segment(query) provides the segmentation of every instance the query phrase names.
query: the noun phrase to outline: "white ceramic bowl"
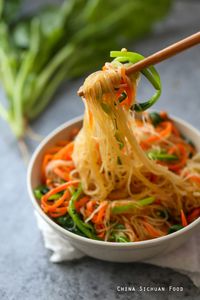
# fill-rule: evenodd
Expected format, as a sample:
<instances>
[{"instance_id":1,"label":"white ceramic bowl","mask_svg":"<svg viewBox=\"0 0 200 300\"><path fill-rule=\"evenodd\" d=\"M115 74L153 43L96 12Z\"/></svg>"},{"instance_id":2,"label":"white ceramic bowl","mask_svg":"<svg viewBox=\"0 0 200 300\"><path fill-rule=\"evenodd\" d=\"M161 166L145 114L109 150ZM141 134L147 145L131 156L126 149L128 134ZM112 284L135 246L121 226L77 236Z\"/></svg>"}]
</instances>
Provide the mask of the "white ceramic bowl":
<instances>
[{"instance_id":1,"label":"white ceramic bowl","mask_svg":"<svg viewBox=\"0 0 200 300\"><path fill-rule=\"evenodd\" d=\"M130 262L143 260L160 254L164 255L168 252L173 250L183 243L200 228L200 218L199 218L189 225L181 230L166 236L145 241L125 243L118 243L98 241L82 237L72 233L64 229L57 224L43 212L34 196L33 191L41 182L40 172L42 159L45 152L58 141L61 140L66 139L74 127L81 127L82 123L82 117L78 117L66 123L55 130L44 139L35 152L33 156L28 169L27 182L29 195L35 209L46 223L50 225L52 229L56 231L58 235L65 239L69 240L72 245L84 253L89 256L108 261L123 262ZM180 131L194 143L198 151L200 151L200 132L189 124L178 118L172 117Z\"/></svg>"}]
</instances>

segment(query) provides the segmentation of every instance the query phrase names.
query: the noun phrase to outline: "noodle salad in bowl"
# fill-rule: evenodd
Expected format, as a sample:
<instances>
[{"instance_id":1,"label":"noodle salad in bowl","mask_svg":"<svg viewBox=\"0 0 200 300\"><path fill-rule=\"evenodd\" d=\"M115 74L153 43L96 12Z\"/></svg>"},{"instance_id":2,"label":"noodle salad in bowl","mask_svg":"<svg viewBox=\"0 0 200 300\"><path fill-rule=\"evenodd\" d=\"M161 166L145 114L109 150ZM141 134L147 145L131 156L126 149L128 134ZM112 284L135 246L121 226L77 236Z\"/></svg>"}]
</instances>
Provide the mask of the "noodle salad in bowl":
<instances>
[{"instance_id":1,"label":"noodle salad in bowl","mask_svg":"<svg viewBox=\"0 0 200 300\"><path fill-rule=\"evenodd\" d=\"M126 69L129 65L143 59L141 55L124 50L111 52L111 56L115 58L111 63L106 63L102 70L91 74L85 81L81 88L85 109L82 127L73 127L67 137L58 140L44 151L40 160L40 184L34 188L34 194L43 212L57 224L67 231L93 240L113 243L134 244L166 236L183 229L189 225L200 216L200 156L195 146L179 128L174 120L165 112L147 112L146 110L154 104L161 94L161 85L160 78L154 67L143 70L142 74L149 80L156 90L155 94L146 102L138 103L136 93L141 73L126 76Z\"/></svg>"}]
</instances>

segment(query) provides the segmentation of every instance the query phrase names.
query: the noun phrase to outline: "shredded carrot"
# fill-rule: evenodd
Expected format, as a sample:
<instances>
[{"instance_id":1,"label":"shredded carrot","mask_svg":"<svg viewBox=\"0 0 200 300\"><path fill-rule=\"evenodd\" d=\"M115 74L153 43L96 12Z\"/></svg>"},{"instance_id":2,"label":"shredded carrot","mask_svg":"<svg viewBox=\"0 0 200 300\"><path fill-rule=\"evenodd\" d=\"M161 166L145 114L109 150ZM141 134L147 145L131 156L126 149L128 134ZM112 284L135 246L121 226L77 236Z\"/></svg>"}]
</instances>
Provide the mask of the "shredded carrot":
<instances>
[{"instance_id":1,"label":"shredded carrot","mask_svg":"<svg viewBox=\"0 0 200 300\"><path fill-rule=\"evenodd\" d=\"M77 185L78 181L71 181L66 183L65 183L51 190L42 197L41 202L41 206L46 212L51 211L55 211L56 207L57 208L64 203L64 202L70 195L70 194L67 188L70 186ZM52 204L47 204L49 197L62 191L63 191L65 190L64 194L57 200Z\"/></svg>"},{"instance_id":2,"label":"shredded carrot","mask_svg":"<svg viewBox=\"0 0 200 300\"><path fill-rule=\"evenodd\" d=\"M200 176L194 175L193 175L189 177L189 181L190 180L198 184L200 184Z\"/></svg>"},{"instance_id":3,"label":"shredded carrot","mask_svg":"<svg viewBox=\"0 0 200 300\"><path fill-rule=\"evenodd\" d=\"M58 167L56 167L55 169L54 167L54 172L57 176L66 181L69 181L70 179L69 174L69 170L70 172L69 168L65 168L65 171Z\"/></svg>"},{"instance_id":4,"label":"shredded carrot","mask_svg":"<svg viewBox=\"0 0 200 300\"><path fill-rule=\"evenodd\" d=\"M141 144L145 143L148 144L153 142L158 141L162 138L170 136L170 135L172 131L172 123L169 121L164 121L166 122L162 122L160 125L162 129L160 132L157 133L160 135L153 135L143 141L142 142Z\"/></svg>"},{"instance_id":5,"label":"shredded carrot","mask_svg":"<svg viewBox=\"0 0 200 300\"><path fill-rule=\"evenodd\" d=\"M187 161L187 155L186 150L183 144L179 143L177 144L171 148L169 149L168 153L171 154L176 153L177 151L177 149L180 153L180 159L178 163L174 164L172 164L168 165L168 168L173 171L178 171L185 166L185 165Z\"/></svg>"},{"instance_id":6,"label":"shredded carrot","mask_svg":"<svg viewBox=\"0 0 200 300\"><path fill-rule=\"evenodd\" d=\"M54 155L53 160L61 159L66 160L70 160L72 159L72 155L74 147L74 142L70 142L57 153Z\"/></svg>"},{"instance_id":7,"label":"shredded carrot","mask_svg":"<svg viewBox=\"0 0 200 300\"><path fill-rule=\"evenodd\" d=\"M46 154L44 157L42 164L42 168L41 172L42 174L42 181L45 182L46 171L46 167L48 163L52 160L53 156L52 154Z\"/></svg>"},{"instance_id":8,"label":"shredded carrot","mask_svg":"<svg viewBox=\"0 0 200 300\"><path fill-rule=\"evenodd\" d=\"M95 209L96 203L96 201L95 200L91 200L87 203L87 207L86 205L88 211L91 212Z\"/></svg>"},{"instance_id":9,"label":"shredded carrot","mask_svg":"<svg viewBox=\"0 0 200 300\"><path fill-rule=\"evenodd\" d=\"M80 211L81 206L82 207L89 201L90 197L86 196L80 199L81 200L76 201L75 206L77 211Z\"/></svg>"},{"instance_id":10,"label":"shredded carrot","mask_svg":"<svg viewBox=\"0 0 200 300\"><path fill-rule=\"evenodd\" d=\"M162 236L162 232L156 229L150 224L146 222L143 222L143 223L145 227L145 228L150 236L155 237L155 238L158 237Z\"/></svg>"},{"instance_id":11,"label":"shredded carrot","mask_svg":"<svg viewBox=\"0 0 200 300\"><path fill-rule=\"evenodd\" d=\"M97 224L99 224L103 222L103 218L104 218L107 207L107 201L105 201L100 204L101 207L97 214L97 216L95 220L93 221Z\"/></svg>"},{"instance_id":12,"label":"shredded carrot","mask_svg":"<svg viewBox=\"0 0 200 300\"><path fill-rule=\"evenodd\" d=\"M102 239L104 239L105 235L105 232L103 230L101 233L97 234L98 237Z\"/></svg>"},{"instance_id":13,"label":"shredded carrot","mask_svg":"<svg viewBox=\"0 0 200 300\"><path fill-rule=\"evenodd\" d=\"M52 204L47 204L47 202L46 198L42 197L41 202L42 204L41 205L48 211L55 212L58 207L62 205L67 198L69 198L70 194L70 193L67 189L62 196Z\"/></svg>"},{"instance_id":14,"label":"shredded carrot","mask_svg":"<svg viewBox=\"0 0 200 300\"><path fill-rule=\"evenodd\" d=\"M184 227L188 225L188 223L185 215L183 210L181 208L181 218L182 226L184 226Z\"/></svg>"},{"instance_id":15,"label":"shredded carrot","mask_svg":"<svg viewBox=\"0 0 200 300\"><path fill-rule=\"evenodd\" d=\"M120 88L117 94L118 98L121 95L124 90L125 90L127 96L120 104L121 106L126 105L127 105L128 109L131 105L133 97L134 99L135 88L133 88L132 83L131 83L129 78L126 75L126 70L123 66L121 69L122 84L126 84L126 87L124 89Z\"/></svg>"},{"instance_id":16,"label":"shredded carrot","mask_svg":"<svg viewBox=\"0 0 200 300\"><path fill-rule=\"evenodd\" d=\"M195 220L199 217L200 217L200 207L193 209L191 213L189 214L187 218L189 223L193 222Z\"/></svg>"},{"instance_id":17,"label":"shredded carrot","mask_svg":"<svg viewBox=\"0 0 200 300\"><path fill-rule=\"evenodd\" d=\"M164 119L168 119L168 114L164 111L162 111L159 113L161 118Z\"/></svg>"},{"instance_id":18,"label":"shredded carrot","mask_svg":"<svg viewBox=\"0 0 200 300\"><path fill-rule=\"evenodd\" d=\"M49 212L50 217L55 218L65 215L68 211L68 207L59 207L61 208L57 208L54 212Z\"/></svg>"}]
</instances>

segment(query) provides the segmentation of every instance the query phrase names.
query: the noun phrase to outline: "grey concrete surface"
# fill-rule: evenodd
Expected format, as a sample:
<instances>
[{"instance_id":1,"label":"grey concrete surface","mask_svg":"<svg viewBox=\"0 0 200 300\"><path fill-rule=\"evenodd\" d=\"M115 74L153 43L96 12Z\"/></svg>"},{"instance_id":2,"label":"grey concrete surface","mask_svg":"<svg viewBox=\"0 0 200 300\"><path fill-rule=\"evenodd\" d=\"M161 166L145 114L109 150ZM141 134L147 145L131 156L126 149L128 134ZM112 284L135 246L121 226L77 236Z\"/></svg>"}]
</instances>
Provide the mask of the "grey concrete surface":
<instances>
[{"instance_id":1,"label":"grey concrete surface","mask_svg":"<svg viewBox=\"0 0 200 300\"><path fill-rule=\"evenodd\" d=\"M59 300L68 299L72 300L81 299L87 300L98 299L161 299L200 299L200 290L193 285L190 279L170 269L157 267L141 263L120 264L104 262L88 258L84 258L78 261L59 264L53 264L49 262L49 252L44 248L41 236L37 228L31 204L28 197L26 187L26 168L21 159L16 142L6 124L0 120L0 164L1 168L0 179L1 184L0 201L0 300ZM158 66L163 86L163 93L155 109L163 109L188 121L200 129L200 47L198 46ZM157 26L154 34L132 46L132 50L138 51L144 54L148 54L199 29L200 21L200 1L177 1L168 19L162 25ZM83 79L75 81L66 83L57 94L56 99L36 122L32 125L34 130L41 134L46 135L59 125L73 117L83 113L83 106L80 100L75 94ZM183 292L172 293L146 292L116 293L117 286L123 284L137 287L141 285L146 286L183 286ZM141 85L139 97L144 100L152 91L145 81ZM36 143L28 141L31 152L36 147Z\"/></svg>"}]
</instances>

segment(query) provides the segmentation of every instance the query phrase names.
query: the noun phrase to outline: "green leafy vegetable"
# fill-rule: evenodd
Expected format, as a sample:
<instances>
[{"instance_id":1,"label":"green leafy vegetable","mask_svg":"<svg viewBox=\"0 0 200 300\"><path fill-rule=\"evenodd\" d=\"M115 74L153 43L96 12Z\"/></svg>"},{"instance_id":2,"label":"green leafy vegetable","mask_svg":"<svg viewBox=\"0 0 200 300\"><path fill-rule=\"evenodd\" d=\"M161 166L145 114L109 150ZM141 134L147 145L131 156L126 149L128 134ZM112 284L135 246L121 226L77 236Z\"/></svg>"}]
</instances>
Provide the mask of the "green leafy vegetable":
<instances>
[{"instance_id":1,"label":"green leafy vegetable","mask_svg":"<svg viewBox=\"0 0 200 300\"><path fill-rule=\"evenodd\" d=\"M150 159L152 160L169 161L173 161L178 160L178 157L175 155L169 154L165 151L163 150L150 150L147 154Z\"/></svg>"},{"instance_id":2,"label":"green leafy vegetable","mask_svg":"<svg viewBox=\"0 0 200 300\"><path fill-rule=\"evenodd\" d=\"M49 190L47 186L43 185L40 186L35 189L34 190L34 194L36 198L36 199L41 200L42 196L46 194Z\"/></svg>"},{"instance_id":3,"label":"green leafy vegetable","mask_svg":"<svg viewBox=\"0 0 200 300\"><path fill-rule=\"evenodd\" d=\"M174 225L172 225L169 229L168 234L170 234L182 229L183 228L184 228L182 225L178 224Z\"/></svg>"},{"instance_id":4,"label":"green leafy vegetable","mask_svg":"<svg viewBox=\"0 0 200 300\"><path fill-rule=\"evenodd\" d=\"M94 232L94 227L93 229L92 225L84 223L81 219L78 213L76 212L75 203L78 199L80 196L82 192L82 188L80 184L78 188L74 193L71 198L70 202L69 203L69 214L72 219L74 223L81 232L86 236L90 238L96 239L96 236Z\"/></svg>"},{"instance_id":5,"label":"green leafy vegetable","mask_svg":"<svg viewBox=\"0 0 200 300\"><path fill-rule=\"evenodd\" d=\"M4 19L5 20L9 23L15 21L18 15L20 5L22 1L23 0L0 0L0 18Z\"/></svg>"},{"instance_id":6,"label":"green leafy vegetable","mask_svg":"<svg viewBox=\"0 0 200 300\"><path fill-rule=\"evenodd\" d=\"M0 12L1 16L0 25L0 79L7 96L7 106L0 105L0 116L7 121L17 138L23 138L29 122L37 117L46 107L60 85L64 80L82 75L87 72L95 69L104 62L110 48L115 48L119 49L150 31L154 23L165 15L169 9L171 0L128 0L123 2L119 0L65 0L62 5L57 5L44 7L40 10L19 19L20 12L19 8L20 0L12 0L6 1L0 0ZM142 71L157 90L155 96L147 102L135 107L136 110L144 110L155 102L160 93L160 84L159 77L154 68ZM141 60L143 56L137 56L137 60Z\"/></svg>"},{"instance_id":7,"label":"green leafy vegetable","mask_svg":"<svg viewBox=\"0 0 200 300\"><path fill-rule=\"evenodd\" d=\"M160 115L159 113L155 112L151 112L149 115L152 123L155 127L159 124L164 121Z\"/></svg>"},{"instance_id":8,"label":"green leafy vegetable","mask_svg":"<svg viewBox=\"0 0 200 300\"><path fill-rule=\"evenodd\" d=\"M86 236L83 232L78 229L74 222L72 218L67 214L67 215L59 217L54 219L56 223L57 223L61 226L67 230L71 232L82 236Z\"/></svg>"},{"instance_id":9,"label":"green leafy vegetable","mask_svg":"<svg viewBox=\"0 0 200 300\"><path fill-rule=\"evenodd\" d=\"M112 213L114 214L131 213L138 205L141 206L145 206L151 204L155 201L155 197L152 196L152 197L145 198L138 201L136 202L138 203L128 203L130 204L116 206L112 208Z\"/></svg>"},{"instance_id":10,"label":"green leafy vegetable","mask_svg":"<svg viewBox=\"0 0 200 300\"><path fill-rule=\"evenodd\" d=\"M113 231L110 236L109 240L112 242L116 242L121 243L130 242L129 238L122 232ZM124 226L120 224L121 225L120 227L116 225L114 229L122 229L122 230L126 228Z\"/></svg>"}]
</instances>

